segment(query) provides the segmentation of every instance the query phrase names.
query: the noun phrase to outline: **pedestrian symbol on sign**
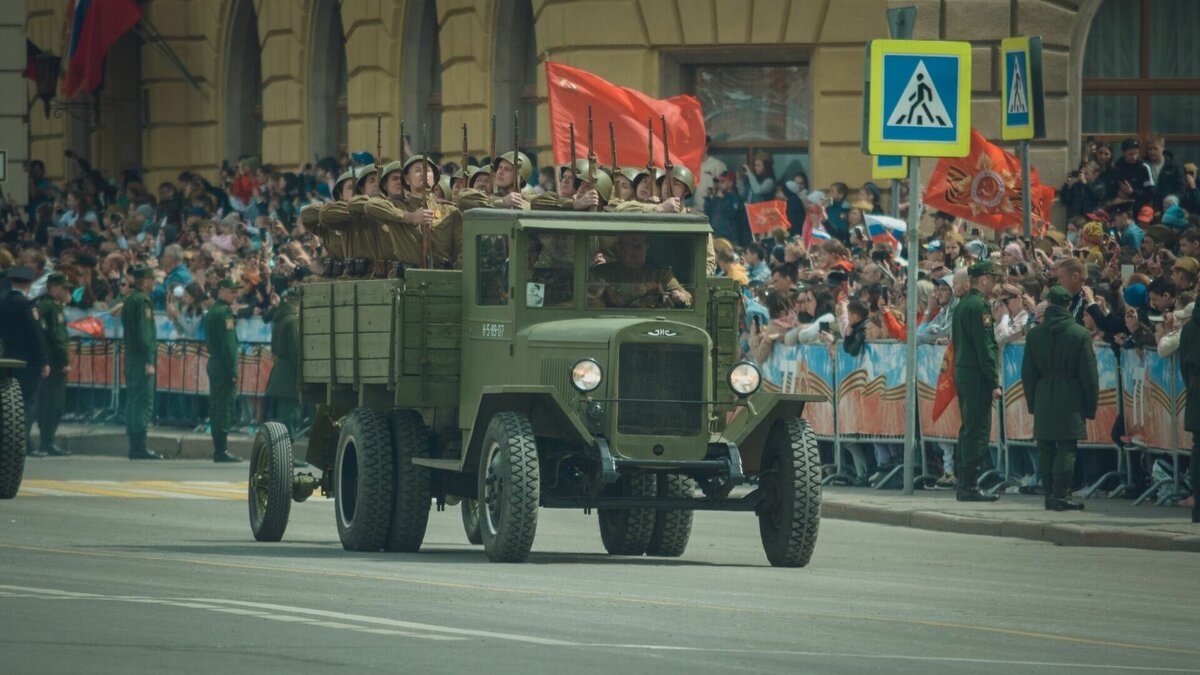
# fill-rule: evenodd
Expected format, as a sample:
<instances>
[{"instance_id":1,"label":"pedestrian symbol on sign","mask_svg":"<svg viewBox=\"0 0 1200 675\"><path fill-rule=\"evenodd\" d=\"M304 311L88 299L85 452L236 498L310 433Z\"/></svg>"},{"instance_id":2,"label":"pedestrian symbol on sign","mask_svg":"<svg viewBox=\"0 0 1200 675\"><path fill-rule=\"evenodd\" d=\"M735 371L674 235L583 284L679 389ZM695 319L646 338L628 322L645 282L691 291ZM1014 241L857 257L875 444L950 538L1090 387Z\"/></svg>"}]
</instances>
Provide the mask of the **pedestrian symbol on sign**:
<instances>
[{"instance_id":1,"label":"pedestrian symbol on sign","mask_svg":"<svg viewBox=\"0 0 1200 675\"><path fill-rule=\"evenodd\" d=\"M1025 83L1023 81L1022 70L1019 55L1014 54L1012 68L1012 80L1009 92L1007 113L1011 115L1024 114L1028 112L1028 108Z\"/></svg>"},{"instance_id":2,"label":"pedestrian symbol on sign","mask_svg":"<svg viewBox=\"0 0 1200 675\"><path fill-rule=\"evenodd\" d=\"M918 62L914 72L887 121L887 126L916 127L949 127L951 118L935 87L923 60Z\"/></svg>"}]
</instances>

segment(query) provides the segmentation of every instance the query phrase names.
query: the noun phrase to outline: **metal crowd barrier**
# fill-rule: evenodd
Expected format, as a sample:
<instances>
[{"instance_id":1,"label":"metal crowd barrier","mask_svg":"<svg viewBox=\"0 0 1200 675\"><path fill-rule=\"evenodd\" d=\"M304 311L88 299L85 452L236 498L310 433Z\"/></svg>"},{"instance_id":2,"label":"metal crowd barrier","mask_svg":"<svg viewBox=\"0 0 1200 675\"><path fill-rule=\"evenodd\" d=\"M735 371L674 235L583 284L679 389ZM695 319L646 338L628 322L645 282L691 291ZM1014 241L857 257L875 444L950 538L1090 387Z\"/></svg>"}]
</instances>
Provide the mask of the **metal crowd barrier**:
<instances>
[{"instance_id":1,"label":"metal crowd barrier","mask_svg":"<svg viewBox=\"0 0 1200 675\"><path fill-rule=\"evenodd\" d=\"M831 359L830 348L823 345L776 346L770 358L761 365L768 388L786 392L820 393L830 398L830 404L806 406L805 415L820 440L833 442L834 455L824 482L853 482L856 478L845 473L842 439L866 442L903 443L904 431L905 344L891 340L867 343L862 354L851 358L838 343ZM1107 343L1095 343L1100 389L1096 419L1088 421L1086 438L1080 442L1080 448L1115 452L1118 468L1105 474L1082 492L1089 497L1112 483L1108 496L1117 496L1132 484L1131 454L1138 452L1169 457L1172 466L1170 478L1159 477L1134 503L1139 503L1157 493L1160 505L1182 494L1180 458L1190 455L1190 434L1182 428L1187 391L1181 379L1177 357L1162 359L1152 350L1123 352L1120 363ZM1003 394L990 434L996 468L980 477L993 492L1016 484L1009 449L1034 447L1032 415L1028 413L1020 377L1025 343L1016 341L1003 347L1000 378ZM918 440L923 449L927 443L956 443L961 421L956 401L951 403L935 421L932 415L945 346L920 345L918 355ZM1110 434L1122 410L1132 439L1129 444L1115 444ZM925 452L920 453L919 481L929 482L935 478L928 473ZM875 483L881 488L901 472L903 465Z\"/></svg>"},{"instance_id":2,"label":"metal crowd barrier","mask_svg":"<svg viewBox=\"0 0 1200 675\"><path fill-rule=\"evenodd\" d=\"M96 338L76 337L70 339L69 355L71 370L67 379L67 409L63 418L70 422L122 424L124 399L123 340L115 338ZM208 353L203 341L173 339L158 341L157 348L153 423L158 425L205 431L209 388L207 369ZM252 433L268 417L265 390L274 362L269 346L261 343L239 343L239 390L237 400L237 426Z\"/></svg>"}]
</instances>

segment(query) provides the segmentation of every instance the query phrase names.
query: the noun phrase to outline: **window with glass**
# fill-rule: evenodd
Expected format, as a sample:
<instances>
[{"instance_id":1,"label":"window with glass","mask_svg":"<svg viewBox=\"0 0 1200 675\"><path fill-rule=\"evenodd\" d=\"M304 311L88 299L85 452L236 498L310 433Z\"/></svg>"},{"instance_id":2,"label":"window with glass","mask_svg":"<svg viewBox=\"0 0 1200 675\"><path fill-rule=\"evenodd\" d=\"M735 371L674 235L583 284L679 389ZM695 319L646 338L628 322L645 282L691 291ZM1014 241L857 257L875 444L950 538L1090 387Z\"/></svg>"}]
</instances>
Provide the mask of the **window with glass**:
<instances>
[{"instance_id":1,"label":"window with glass","mask_svg":"<svg viewBox=\"0 0 1200 675\"><path fill-rule=\"evenodd\" d=\"M575 235L570 233L548 232L529 232L526 238L525 288L526 306L532 308L571 308L574 302L575 264Z\"/></svg>"},{"instance_id":2,"label":"window with glass","mask_svg":"<svg viewBox=\"0 0 1200 675\"><path fill-rule=\"evenodd\" d=\"M478 235L476 239L477 265L477 306L503 306L508 304L508 266L509 254L508 235Z\"/></svg>"},{"instance_id":3,"label":"window with glass","mask_svg":"<svg viewBox=\"0 0 1200 675\"><path fill-rule=\"evenodd\" d=\"M1145 138L1153 132L1166 136L1166 150L1179 161L1197 161L1200 157L1200 42L1196 37L1195 27L1200 26L1200 3L1195 0L1105 0L1096 13L1089 32L1083 68L1082 133L1104 141L1117 142L1127 137Z\"/></svg>"},{"instance_id":4,"label":"window with glass","mask_svg":"<svg viewBox=\"0 0 1200 675\"><path fill-rule=\"evenodd\" d=\"M589 307L617 309L684 309L692 307L696 277L696 248L704 240L693 235L628 233L594 238L595 258L604 261L590 268L587 277L587 301Z\"/></svg>"},{"instance_id":5,"label":"window with glass","mask_svg":"<svg viewBox=\"0 0 1200 675\"><path fill-rule=\"evenodd\" d=\"M709 154L725 163L727 169L740 170L743 166L754 171L756 158L769 157L770 171L777 182L790 180L798 173L807 173L810 131L809 67L800 64L750 65L694 65L690 73L692 91L702 104L707 133L713 139Z\"/></svg>"}]
</instances>

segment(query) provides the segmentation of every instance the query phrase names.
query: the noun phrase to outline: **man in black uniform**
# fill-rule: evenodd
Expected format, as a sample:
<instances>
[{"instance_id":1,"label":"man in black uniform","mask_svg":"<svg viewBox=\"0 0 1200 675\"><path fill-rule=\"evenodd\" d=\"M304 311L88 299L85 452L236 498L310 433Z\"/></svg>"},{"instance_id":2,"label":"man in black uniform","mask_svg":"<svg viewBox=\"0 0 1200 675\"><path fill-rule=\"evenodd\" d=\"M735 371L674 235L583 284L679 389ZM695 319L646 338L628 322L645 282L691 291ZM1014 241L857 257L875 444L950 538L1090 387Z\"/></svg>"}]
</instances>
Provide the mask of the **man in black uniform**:
<instances>
[{"instance_id":1,"label":"man in black uniform","mask_svg":"<svg viewBox=\"0 0 1200 675\"><path fill-rule=\"evenodd\" d=\"M48 376L50 371L47 357L41 320L35 304L28 296L31 284L36 275L31 267L20 266L9 269L7 276L12 288L0 299L0 340L3 346L3 355L7 358L23 360L26 365L14 373L21 389L24 402L26 456L43 457L47 455L29 444L29 432L37 416L37 395L42 379Z\"/></svg>"}]
</instances>

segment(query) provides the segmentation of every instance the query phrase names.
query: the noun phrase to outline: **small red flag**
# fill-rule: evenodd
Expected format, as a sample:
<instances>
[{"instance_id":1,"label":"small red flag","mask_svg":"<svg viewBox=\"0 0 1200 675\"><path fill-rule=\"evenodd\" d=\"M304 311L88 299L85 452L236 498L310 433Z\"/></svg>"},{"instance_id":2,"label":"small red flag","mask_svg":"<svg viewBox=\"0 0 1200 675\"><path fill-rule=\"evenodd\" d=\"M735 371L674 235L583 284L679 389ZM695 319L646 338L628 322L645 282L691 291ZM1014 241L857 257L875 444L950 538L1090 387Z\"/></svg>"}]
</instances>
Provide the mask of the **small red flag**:
<instances>
[{"instance_id":1,"label":"small red flag","mask_svg":"<svg viewBox=\"0 0 1200 675\"><path fill-rule=\"evenodd\" d=\"M787 203L783 200L772 200L745 205L751 230L755 234L765 234L777 227L781 227L786 230L790 230L790 222L787 217L786 212Z\"/></svg>"},{"instance_id":2,"label":"small red flag","mask_svg":"<svg viewBox=\"0 0 1200 675\"><path fill-rule=\"evenodd\" d=\"M953 344L949 344L944 353L938 378L932 412L932 420L936 422L950 404L957 396L957 392L953 377L954 357Z\"/></svg>"},{"instance_id":3,"label":"small red flag","mask_svg":"<svg viewBox=\"0 0 1200 675\"><path fill-rule=\"evenodd\" d=\"M569 124L574 123L577 155L587 157L587 133L588 106L592 108L596 136L593 149L601 166L610 166L612 162L607 125L612 122L620 160L623 166L646 166L649 160L647 122L652 119L655 164L661 166L664 157L660 116L666 115L672 163L685 166L698 177L705 150L705 130L703 113L699 101L692 96L682 95L662 100L654 99L639 91L615 85L592 73L556 62L546 61L546 76L552 144L555 162L560 165L570 164Z\"/></svg>"},{"instance_id":4,"label":"small red flag","mask_svg":"<svg viewBox=\"0 0 1200 675\"><path fill-rule=\"evenodd\" d=\"M68 323L67 327L94 338L103 338L105 335L105 327L103 322L98 318L94 316L88 316Z\"/></svg>"},{"instance_id":5,"label":"small red flag","mask_svg":"<svg viewBox=\"0 0 1200 675\"><path fill-rule=\"evenodd\" d=\"M924 204L975 223L999 230L1022 224L1021 163L1016 157L990 142L976 131L972 130L970 154L964 158L943 158L937 164L924 195ZM1053 199L1053 189L1042 185L1037 170L1031 168L1031 215L1034 222L1043 222L1047 219Z\"/></svg>"}]
</instances>

